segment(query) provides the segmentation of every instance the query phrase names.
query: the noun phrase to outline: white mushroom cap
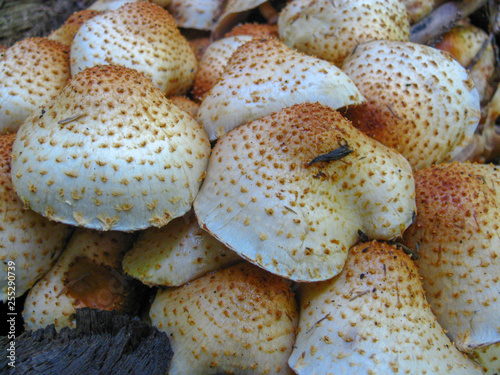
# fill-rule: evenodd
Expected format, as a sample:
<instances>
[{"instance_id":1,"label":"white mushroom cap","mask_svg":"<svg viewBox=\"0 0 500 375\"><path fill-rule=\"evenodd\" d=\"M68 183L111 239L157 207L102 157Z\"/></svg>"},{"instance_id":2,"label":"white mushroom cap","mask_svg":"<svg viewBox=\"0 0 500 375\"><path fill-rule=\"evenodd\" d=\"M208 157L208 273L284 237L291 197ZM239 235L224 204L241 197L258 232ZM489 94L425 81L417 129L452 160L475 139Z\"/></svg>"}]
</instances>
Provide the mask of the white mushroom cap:
<instances>
[{"instance_id":1,"label":"white mushroom cap","mask_svg":"<svg viewBox=\"0 0 500 375\"><path fill-rule=\"evenodd\" d=\"M489 345L476 349L471 355L482 367L486 375L496 375L500 373L500 342Z\"/></svg>"},{"instance_id":2,"label":"white mushroom cap","mask_svg":"<svg viewBox=\"0 0 500 375\"><path fill-rule=\"evenodd\" d=\"M150 316L154 326L167 333L174 353L169 371L169 375L203 375L223 373L246 374L292 374L287 362L293 346L298 318L297 305L289 284L284 280L246 262L242 262L234 266L211 273L183 286L159 291L151 307Z\"/></svg>"},{"instance_id":3,"label":"white mushroom cap","mask_svg":"<svg viewBox=\"0 0 500 375\"><path fill-rule=\"evenodd\" d=\"M448 54L432 47L408 42L386 41L373 41L358 46L354 52L345 60L342 69L355 83L366 99L366 104L349 108L346 115L355 126L382 143L395 149L405 156L416 169L451 160L456 155L470 143L480 120L480 105L478 92L466 69Z\"/></svg>"},{"instance_id":4,"label":"white mushroom cap","mask_svg":"<svg viewBox=\"0 0 500 375\"><path fill-rule=\"evenodd\" d=\"M9 273L15 275L15 296L19 297L32 287L36 281L47 272L57 259L64 247L72 231L72 227L51 221L32 211L24 208L22 203L14 191L11 180L10 165L10 156L16 133L0 135L0 260L3 264L0 268L0 301L6 301L9 293ZM13 262L14 266L9 267L9 262Z\"/></svg>"},{"instance_id":5,"label":"white mushroom cap","mask_svg":"<svg viewBox=\"0 0 500 375\"><path fill-rule=\"evenodd\" d=\"M164 286L179 286L216 269L222 268L242 260L237 254L228 249L199 226L192 210L181 218L175 219L163 228L150 228L142 231L131 249L125 256L122 264L125 272L145 284L151 286L157 285Z\"/></svg>"},{"instance_id":6,"label":"white mushroom cap","mask_svg":"<svg viewBox=\"0 0 500 375\"><path fill-rule=\"evenodd\" d=\"M309 55L313 55L331 62L340 67L344 59L359 44L374 40L388 40L409 41L410 28L407 10L402 1L398 0L293 0L279 13L278 24L280 38L288 46L294 48Z\"/></svg>"},{"instance_id":7,"label":"white mushroom cap","mask_svg":"<svg viewBox=\"0 0 500 375\"><path fill-rule=\"evenodd\" d=\"M470 352L479 347L500 341L500 226L500 171L493 165L454 162L450 164L438 165L420 170L415 172L417 210L416 222L404 233L405 244L412 249L418 248L419 256L417 262L427 296L440 323L447 331L450 337L460 350Z\"/></svg>"},{"instance_id":8,"label":"white mushroom cap","mask_svg":"<svg viewBox=\"0 0 500 375\"><path fill-rule=\"evenodd\" d=\"M227 64L231 56L237 49L239 47L253 38L252 36L244 35L241 36L227 37L218 40L210 44L205 50L199 64L197 73L193 83L192 92L195 99L201 101L207 92L215 85L222 75Z\"/></svg>"},{"instance_id":9,"label":"white mushroom cap","mask_svg":"<svg viewBox=\"0 0 500 375\"><path fill-rule=\"evenodd\" d=\"M104 310L114 310L124 313L128 312L134 296L121 272L121 262L124 254L130 247L135 237L135 235L121 232L101 232L80 228L76 228L65 250L51 270L29 291L24 305L23 314L26 330L35 330L53 324L57 330L66 327L75 327L74 314L77 308L88 307Z\"/></svg>"},{"instance_id":10,"label":"white mushroom cap","mask_svg":"<svg viewBox=\"0 0 500 375\"><path fill-rule=\"evenodd\" d=\"M328 279L339 273L343 267L348 249L358 241L358 231L365 233L369 238L390 239L400 236L412 220L415 208L412 169L404 157L370 138L353 127L351 123L331 108L315 103L304 103L290 107L235 129L219 139L212 153L206 178L194 203L194 209L201 226L230 248L246 259L275 274L297 281L314 281ZM335 157L339 152L344 153L343 157Z\"/></svg>"},{"instance_id":11,"label":"white mushroom cap","mask_svg":"<svg viewBox=\"0 0 500 375\"><path fill-rule=\"evenodd\" d=\"M66 46L58 42L43 38L27 38L18 42L6 50L0 60L0 133L8 133L17 131L22 122L36 109L50 100L55 95L60 92L70 77L69 54Z\"/></svg>"},{"instance_id":12,"label":"white mushroom cap","mask_svg":"<svg viewBox=\"0 0 500 375\"><path fill-rule=\"evenodd\" d=\"M118 66L96 66L76 75L53 101L29 117L20 129L13 147L12 176L15 189L26 205L53 220L94 229L131 231L154 226L160 227L189 210L201 184L208 162L210 146L207 136L199 124L188 114L172 104L150 80L134 70Z\"/></svg>"},{"instance_id":13,"label":"white mushroom cap","mask_svg":"<svg viewBox=\"0 0 500 375\"><path fill-rule=\"evenodd\" d=\"M94 17L83 24L74 38L71 47L71 71L73 75L89 67L106 64L122 65L139 71L149 78L167 95L185 94L191 86L195 76L197 67L197 61L193 50L186 39L180 32L172 16L163 8L155 4L143 1L126 4L115 10Z\"/></svg>"},{"instance_id":14,"label":"white mushroom cap","mask_svg":"<svg viewBox=\"0 0 500 375\"><path fill-rule=\"evenodd\" d=\"M325 282L301 284L299 289L300 305L300 319L296 342L288 363L297 374L395 374L483 374L477 364L455 348L434 316L428 303L415 265L403 251L386 243L373 241L368 243L359 243L350 250L344 270L336 277Z\"/></svg>"},{"instance_id":15,"label":"white mushroom cap","mask_svg":"<svg viewBox=\"0 0 500 375\"><path fill-rule=\"evenodd\" d=\"M298 52L288 47L275 38L261 39L255 38L236 49L231 57L220 80L205 96L200 106L197 119L205 128L211 140L218 138L230 130L245 123L268 115L281 109L298 103L309 102L318 102L334 109L355 104L363 103L364 99L348 76L331 63Z\"/></svg>"},{"instance_id":16,"label":"white mushroom cap","mask_svg":"<svg viewBox=\"0 0 500 375\"><path fill-rule=\"evenodd\" d=\"M222 10L224 4L224 0L172 0L166 9L171 13L179 27L201 30L211 31Z\"/></svg>"},{"instance_id":17,"label":"white mushroom cap","mask_svg":"<svg viewBox=\"0 0 500 375\"><path fill-rule=\"evenodd\" d=\"M441 0L435 1L437 0L402 0L403 3L408 11L410 24L413 24L419 21L432 12L432 11L436 5L436 2L441 2Z\"/></svg>"}]
</instances>

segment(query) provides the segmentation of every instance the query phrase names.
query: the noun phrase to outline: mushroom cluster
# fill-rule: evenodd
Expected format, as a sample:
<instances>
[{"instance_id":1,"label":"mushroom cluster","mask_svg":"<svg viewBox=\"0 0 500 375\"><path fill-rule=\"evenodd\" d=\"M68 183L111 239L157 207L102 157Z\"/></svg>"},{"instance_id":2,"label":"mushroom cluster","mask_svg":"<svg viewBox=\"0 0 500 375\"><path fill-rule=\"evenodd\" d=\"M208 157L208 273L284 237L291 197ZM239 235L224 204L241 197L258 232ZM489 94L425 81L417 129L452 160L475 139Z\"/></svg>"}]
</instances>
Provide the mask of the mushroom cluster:
<instances>
[{"instance_id":1,"label":"mushroom cluster","mask_svg":"<svg viewBox=\"0 0 500 375\"><path fill-rule=\"evenodd\" d=\"M107 0L75 13L47 36L23 39L6 48L0 57L0 171L4 199L1 206L0 243L2 301L9 299L8 264L17 264L16 297L22 297L24 330L74 327L77 308L112 310L138 317L167 334L173 353L167 374L399 374L494 374L500 372L500 253L500 173L496 165L500 154L498 56L495 35L500 28L498 4L459 4L456 19L435 31L436 18L452 5L413 1L239 0L189 0L127 1Z\"/></svg>"}]
</instances>

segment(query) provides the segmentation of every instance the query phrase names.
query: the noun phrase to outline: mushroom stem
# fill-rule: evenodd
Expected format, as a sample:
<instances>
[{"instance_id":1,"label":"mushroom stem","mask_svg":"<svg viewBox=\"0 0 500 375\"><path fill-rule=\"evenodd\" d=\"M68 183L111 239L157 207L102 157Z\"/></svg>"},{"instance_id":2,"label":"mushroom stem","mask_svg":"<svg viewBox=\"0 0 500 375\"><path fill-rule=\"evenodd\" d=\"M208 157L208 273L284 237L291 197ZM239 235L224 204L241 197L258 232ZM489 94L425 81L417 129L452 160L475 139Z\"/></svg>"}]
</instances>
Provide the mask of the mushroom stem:
<instances>
[{"instance_id":1,"label":"mushroom stem","mask_svg":"<svg viewBox=\"0 0 500 375\"><path fill-rule=\"evenodd\" d=\"M447 2L436 8L425 18L410 27L410 41L422 44L424 44L436 37L449 30L455 25L457 21L464 19L476 11L487 3L487 0L475 0L465 1L453 1Z\"/></svg>"}]
</instances>

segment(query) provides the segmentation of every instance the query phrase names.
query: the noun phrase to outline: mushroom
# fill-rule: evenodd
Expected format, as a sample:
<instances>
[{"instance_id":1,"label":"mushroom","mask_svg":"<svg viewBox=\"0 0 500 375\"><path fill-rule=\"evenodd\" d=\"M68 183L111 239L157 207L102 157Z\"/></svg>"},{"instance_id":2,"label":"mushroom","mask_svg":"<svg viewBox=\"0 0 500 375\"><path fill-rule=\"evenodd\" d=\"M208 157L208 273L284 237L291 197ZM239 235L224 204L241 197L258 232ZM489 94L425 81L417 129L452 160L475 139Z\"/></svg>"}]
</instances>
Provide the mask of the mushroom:
<instances>
[{"instance_id":1,"label":"mushroom","mask_svg":"<svg viewBox=\"0 0 500 375\"><path fill-rule=\"evenodd\" d=\"M100 11L88 9L86 9L74 13L66 20L64 24L57 29L53 31L49 34L47 38L51 40L55 40L60 42L68 46L71 46L74 37L82 25L88 20L101 13Z\"/></svg>"},{"instance_id":2,"label":"mushroom","mask_svg":"<svg viewBox=\"0 0 500 375\"><path fill-rule=\"evenodd\" d=\"M466 69L447 53L431 47L408 42L386 41L372 41L358 46L354 52L345 60L342 69L354 82L367 101L361 105L349 107L345 113L355 126L370 136L404 155L415 169L423 168L435 164L449 161L463 150L471 141L480 119L480 104L478 92Z\"/></svg>"},{"instance_id":3,"label":"mushroom","mask_svg":"<svg viewBox=\"0 0 500 375\"><path fill-rule=\"evenodd\" d=\"M409 19L410 25L415 23L421 20L425 17L431 13L435 6L436 0L403 0L403 4L404 4L409 14Z\"/></svg>"},{"instance_id":4,"label":"mushroom","mask_svg":"<svg viewBox=\"0 0 500 375\"><path fill-rule=\"evenodd\" d=\"M419 257L417 263L430 304L439 321L457 347L464 352L470 352L485 345L500 342L500 302L499 298L500 284L499 276L500 272L500 192L498 188L500 181L500 172L496 166L484 164L455 163L436 165L415 172L417 211L416 222L410 226L404 234L404 244L410 248L418 249Z\"/></svg>"},{"instance_id":5,"label":"mushroom","mask_svg":"<svg viewBox=\"0 0 500 375\"><path fill-rule=\"evenodd\" d=\"M128 3L140 1L148 1L157 4L162 7L166 7L170 4L172 0L96 0L91 6L86 9L101 11L108 11L115 10Z\"/></svg>"},{"instance_id":6,"label":"mushroom","mask_svg":"<svg viewBox=\"0 0 500 375\"><path fill-rule=\"evenodd\" d=\"M186 112L194 118L196 117L199 107L199 103L196 102L190 99L189 97L185 96L173 96L168 99L175 105L181 109Z\"/></svg>"},{"instance_id":7,"label":"mushroom","mask_svg":"<svg viewBox=\"0 0 500 375\"><path fill-rule=\"evenodd\" d=\"M194 99L201 102L206 94L212 89L221 77L228 62L233 53L237 50L238 47L253 39L253 37L248 35L239 35L241 36L227 37L216 41L210 44L205 50L200 60L197 73L193 83L192 92Z\"/></svg>"},{"instance_id":8,"label":"mushroom","mask_svg":"<svg viewBox=\"0 0 500 375\"><path fill-rule=\"evenodd\" d=\"M51 267L55 262L63 249L72 231L72 227L62 224L53 222L34 212L24 208L22 203L15 193L11 182L10 163L10 156L16 133L0 135L0 194L2 198L0 202L0 259L2 263L0 270L0 301L6 301L12 294L8 291L15 291L15 297L20 297L36 283ZM15 288L9 289L9 281L12 281L12 275L15 275Z\"/></svg>"},{"instance_id":9,"label":"mushroom","mask_svg":"<svg viewBox=\"0 0 500 375\"><path fill-rule=\"evenodd\" d=\"M500 342L489 345L476 349L471 355L473 359L481 365L486 375L494 375L500 373Z\"/></svg>"},{"instance_id":10,"label":"mushroom","mask_svg":"<svg viewBox=\"0 0 500 375\"><path fill-rule=\"evenodd\" d=\"M186 39L180 32L173 17L164 9L158 5L144 1L125 4L119 8L94 17L83 24L74 38L71 47L71 71L73 75L89 67L106 64L121 65L138 70L152 80L167 96L185 94L191 86L195 76L197 67L197 61L193 50Z\"/></svg>"},{"instance_id":11,"label":"mushroom","mask_svg":"<svg viewBox=\"0 0 500 375\"><path fill-rule=\"evenodd\" d=\"M247 35L261 37L272 37L279 38L279 36L277 24L262 24L254 22L252 23L251 22L239 24L234 27L228 32L223 36L226 37L236 36L243 35Z\"/></svg>"},{"instance_id":12,"label":"mushroom","mask_svg":"<svg viewBox=\"0 0 500 375\"><path fill-rule=\"evenodd\" d=\"M361 103L365 100L348 76L331 63L314 57L305 55L288 47L275 38L262 39L255 38L236 49L229 60L223 74L215 86L205 95L198 112L197 120L203 125L211 140L216 139L235 127L270 114L293 104L307 102L319 102L334 109Z\"/></svg>"},{"instance_id":13,"label":"mushroom","mask_svg":"<svg viewBox=\"0 0 500 375\"><path fill-rule=\"evenodd\" d=\"M409 41L410 28L407 10L402 1L396 0L339 0L335 1L325 0L293 0L280 12L278 20L278 29L281 40L288 46L307 54L312 55L331 62L340 67L343 61L358 44L381 39L403 41Z\"/></svg>"},{"instance_id":14,"label":"mushroom","mask_svg":"<svg viewBox=\"0 0 500 375\"><path fill-rule=\"evenodd\" d=\"M487 102L493 94L495 88L492 84L495 72L496 58L493 46L493 34L490 36L480 28L469 23L456 26L441 36L439 41L432 46L449 53L464 67L468 69L477 89L479 93L482 105Z\"/></svg>"},{"instance_id":15,"label":"mushroom","mask_svg":"<svg viewBox=\"0 0 500 375\"><path fill-rule=\"evenodd\" d=\"M331 278L341 271L349 248L357 242L361 233L369 237L388 240L400 236L412 220L415 208L412 168L404 157L362 133L336 111L318 103L302 103L281 110L273 114L241 126L219 139L212 152L206 178L194 202L194 207L200 226L245 259L275 274L296 281L317 281Z\"/></svg>"},{"instance_id":16,"label":"mushroom","mask_svg":"<svg viewBox=\"0 0 500 375\"><path fill-rule=\"evenodd\" d=\"M135 235L118 231L102 232L81 228L76 228L66 248L56 263L46 275L36 283L28 293L22 313L26 330L34 330L54 324L56 330L66 327L75 328L74 314L77 308L87 307L110 311L115 310L121 313L131 313L138 307L132 281L123 276L121 269L121 262L124 254L132 245Z\"/></svg>"},{"instance_id":17,"label":"mushroom","mask_svg":"<svg viewBox=\"0 0 500 375\"><path fill-rule=\"evenodd\" d=\"M171 13L179 27L200 30L211 31L217 19L220 15L224 5L224 0L172 0L166 9Z\"/></svg>"},{"instance_id":18,"label":"mushroom","mask_svg":"<svg viewBox=\"0 0 500 375\"><path fill-rule=\"evenodd\" d=\"M247 374L293 374L286 363L293 347L298 317L297 306L290 283L246 262L242 262L236 265L211 273L180 287L159 290L150 310L152 325L167 333L174 353L169 370L170 375L182 374L201 375L224 373Z\"/></svg>"},{"instance_id":19,"label":"mushroom","mask_svg":"<svg viewBox=\"0 0 500 375\"><path fill-rule=\"evenodd\" d=\"M300 318L297 338L288 363L297 374L349 374L354 372L361 374L482 374L481 367L455 348L434 316L426 299L417 268L412 261L401 249L383 242L372 241L368 243L359 243L350 250L344 270L335 278L323 282L301 284L298 291L300 300Z\"/></svg>"},{"instance_id":20,"label":"mushroom","mask_svg":"<svg viewBox=\"0 0 500 375\"><path fill-rule=\"evenodd\" d=\"M124 272L149 286L178 286L186 283L214 270L228 266L241 260L237 254L228 249L205 231L200 228L192 210L182 217L174 220L162 228L150 228L142 231L130 251L125 255L122 263Z\"/></svg>"},{"instance_id":21,"label":"mushroom","mask_svg":"<svg viewBox=\"0 0 500 375\"><path fill-rule=\"evenodd\" d=\"M12 177L15 190L27 206L53 220L94 229L132 231L154 226L160 227L189 210L201 184L207 165L210 152L210 145L206 134L198 123L187 113L172 104L150 80L133 69L112 65L89 68L73 77L60 94L44 107L32 114L22 125L13 146Z\"/></svg>"},{"instance_id":22,"label":"mushroom","mask_svg":"<svg viewBox=\"0 0 500 375\"><path fill-rule=\"evenodd\" d=\"M16 43L5 51L0 61L0 130L1 134L16 132L23 121L35 110L60 92L70 77L69 54L66 46L58 42L43 38L25 38Z\"/></svg>"}]
</instances>

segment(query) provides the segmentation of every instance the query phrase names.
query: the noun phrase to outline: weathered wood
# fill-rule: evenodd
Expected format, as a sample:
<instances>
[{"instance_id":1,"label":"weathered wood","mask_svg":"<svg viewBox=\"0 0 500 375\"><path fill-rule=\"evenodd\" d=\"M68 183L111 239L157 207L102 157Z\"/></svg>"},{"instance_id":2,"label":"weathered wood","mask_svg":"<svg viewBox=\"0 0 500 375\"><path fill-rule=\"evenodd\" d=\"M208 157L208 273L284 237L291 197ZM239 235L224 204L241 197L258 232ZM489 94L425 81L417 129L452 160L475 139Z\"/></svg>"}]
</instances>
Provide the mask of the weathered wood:
<instances>
[{"instance_id":1,"label":"weathered wood","mask_svg":"<svg viewBox=\"0 0 500 375\"><path fill-rule=\"evenodd\" d=\"M76 310L76 329L63 328L58 334L53 325L36 331L26 332L16 339L16 368L9 367L7 358L4 354L0 360L0 374L58 375L65 374L82 375L93 374L106 375L135 374L162 375L166 374L173 354L167 335L135 318L107 311L103 311L87 308ZM1 337L0 342L0 350L6 354L9 343L7 337Z\"/></svg>"}]
</instances>

